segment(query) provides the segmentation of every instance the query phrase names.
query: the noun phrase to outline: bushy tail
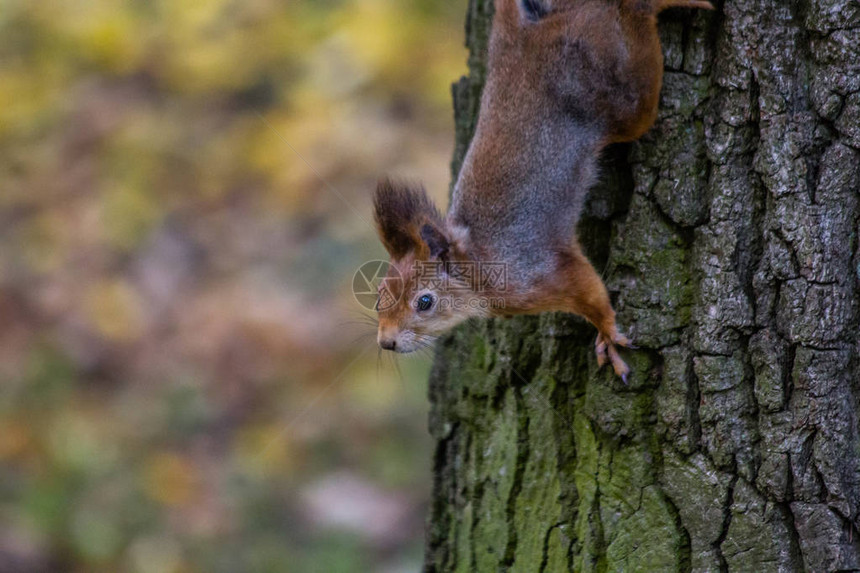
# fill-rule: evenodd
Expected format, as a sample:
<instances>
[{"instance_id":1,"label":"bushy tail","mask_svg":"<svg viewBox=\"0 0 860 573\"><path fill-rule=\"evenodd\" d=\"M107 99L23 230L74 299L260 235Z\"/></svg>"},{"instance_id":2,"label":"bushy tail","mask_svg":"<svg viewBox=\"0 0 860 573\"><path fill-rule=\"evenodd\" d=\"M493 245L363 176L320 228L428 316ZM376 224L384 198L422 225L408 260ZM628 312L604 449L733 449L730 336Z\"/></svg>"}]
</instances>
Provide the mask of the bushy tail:
<instances>
[{"instance_id":1,"label":"bushy tail","mask_svg":"<svg viewBox=\"0 0 860 573\"><path fill-rule=\"evenodd\" d=\"M669 8L676 7L697 8L702 9L713 10L714 6L710 2L702 0L659 0L657 4L657 13Z\"/></svg>"}]
</instances>

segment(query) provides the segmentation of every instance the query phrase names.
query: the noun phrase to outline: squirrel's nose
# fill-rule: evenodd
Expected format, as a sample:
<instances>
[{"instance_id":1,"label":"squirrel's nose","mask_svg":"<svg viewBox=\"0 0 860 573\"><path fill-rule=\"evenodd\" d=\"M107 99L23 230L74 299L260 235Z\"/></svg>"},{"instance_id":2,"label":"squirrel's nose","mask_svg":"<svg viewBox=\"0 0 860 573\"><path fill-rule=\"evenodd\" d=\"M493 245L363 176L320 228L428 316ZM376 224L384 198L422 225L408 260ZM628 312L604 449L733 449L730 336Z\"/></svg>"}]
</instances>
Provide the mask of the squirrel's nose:
<instances>
[{"instance_id":1,"label":"squirrel's nose","mask_svg":"<svg viewBox=\"0 0 860 573\"><path fill-rule=\"evenodd\" d=\"M387 350L394 351L396 347L396 341L393 339L383 339L379 341L380 348Z\"/></svg>"}]
</instances>

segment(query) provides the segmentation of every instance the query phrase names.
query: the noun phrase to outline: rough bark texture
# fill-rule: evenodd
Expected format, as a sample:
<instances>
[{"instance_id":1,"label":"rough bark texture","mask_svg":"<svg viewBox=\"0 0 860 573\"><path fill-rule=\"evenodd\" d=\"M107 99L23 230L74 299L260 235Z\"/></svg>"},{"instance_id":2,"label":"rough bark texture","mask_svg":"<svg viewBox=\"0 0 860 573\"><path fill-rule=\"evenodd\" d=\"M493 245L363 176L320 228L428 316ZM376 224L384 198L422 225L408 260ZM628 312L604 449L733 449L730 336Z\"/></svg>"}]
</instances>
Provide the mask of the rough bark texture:
<instances>
[{"instance_id":1,"label":"rough bark texture","mask_svg":"<svg viewBox=\"0 0 860 573\"><path fill-rule=\"evenodd\" d=\"M609 150L602 185L594 190L579 234L615 297L620 325L641 349L624 354L634 371L629 387L597 368L593 353L594 329L572 316L554 315L468 323L440 344L431 383L431 430L436 439L435 484L427 537L426 571L740 571L860 571L860 348L858 341L860 126L860 4L855 0L729 0L712 13L675 10L660 17L667 71L657 126L639 143ZM493 1L470 0L467 29L471 74L454 87L458 132L455 173L475 126Z\"/></svg>"}]
</instances>

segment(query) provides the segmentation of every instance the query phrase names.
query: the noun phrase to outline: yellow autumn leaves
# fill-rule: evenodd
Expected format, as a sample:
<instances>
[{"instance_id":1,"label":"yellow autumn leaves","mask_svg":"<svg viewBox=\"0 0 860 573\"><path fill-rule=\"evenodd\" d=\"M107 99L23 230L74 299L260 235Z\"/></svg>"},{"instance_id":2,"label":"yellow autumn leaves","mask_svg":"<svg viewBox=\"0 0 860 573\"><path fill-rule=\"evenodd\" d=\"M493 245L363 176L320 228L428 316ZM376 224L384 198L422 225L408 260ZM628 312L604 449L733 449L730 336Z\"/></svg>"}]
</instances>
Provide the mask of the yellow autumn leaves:
<instances>
[{"instance_id":1,"label":"yellow autumn leaves","mask_svg":"<svg viewBox=\"0 0 860 573\"><path fill-rule=\"evenodd\" d=\"M376 555L415 556L420 538L409 548L377 550L355 532L310 531L297 500L304 485L345 470L372 476L379 488L402 488L393 498L405 499L423 476L424 390L387 371L347 327L341 311L354 305L348 284L358 262L382 255L369 224L370 192L381 173L390 172L423 180L439 199L445 196L453 139L449 84L465 71L462 26L465 4L434 0L82 0L8 0L0 2L0 480L0 555L11 555L34 570L149 573L307 570L310 563L329 571L384 570ZM407 362L404 377L427 367Z\"/></svg>"}]
</instances>

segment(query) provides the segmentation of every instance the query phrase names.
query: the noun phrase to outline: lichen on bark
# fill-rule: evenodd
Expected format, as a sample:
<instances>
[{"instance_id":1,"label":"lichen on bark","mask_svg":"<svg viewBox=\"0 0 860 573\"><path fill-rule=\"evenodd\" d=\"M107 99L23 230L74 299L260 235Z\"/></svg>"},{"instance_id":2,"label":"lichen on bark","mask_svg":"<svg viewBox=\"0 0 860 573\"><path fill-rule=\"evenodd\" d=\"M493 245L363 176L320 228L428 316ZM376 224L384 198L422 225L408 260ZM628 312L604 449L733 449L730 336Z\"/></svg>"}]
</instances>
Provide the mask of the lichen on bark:
<instances>
[{"instance_id":1,"label":"lichen on bark","mask_svg":"<svg viewBox=\"0 0 860 573\"><path fill-rule=\"evenodd\" d=\"M639 142L607 151L601 184L593 190L578 234L614 296L619 322L640 349L626 355L634 372L629 387L597 367L592 350L594 330L575 317L558 314L468 323L440 343L431 380L431 432L437 441L434 488L427 533L426 571L740 571L840 571L860 569L860 360L858 292L860 285L860 4L853 0L738 0L722 2L714 13L674 10L660 16L666 73L657 125ZM471 74L454 86L457 131L456 172L473 131L485 72L486 45L492 18L492 0L470 0L467 30Z\"/></svg>"}]
</instances>

